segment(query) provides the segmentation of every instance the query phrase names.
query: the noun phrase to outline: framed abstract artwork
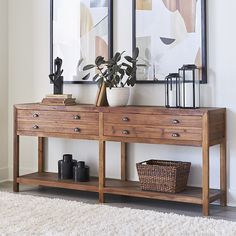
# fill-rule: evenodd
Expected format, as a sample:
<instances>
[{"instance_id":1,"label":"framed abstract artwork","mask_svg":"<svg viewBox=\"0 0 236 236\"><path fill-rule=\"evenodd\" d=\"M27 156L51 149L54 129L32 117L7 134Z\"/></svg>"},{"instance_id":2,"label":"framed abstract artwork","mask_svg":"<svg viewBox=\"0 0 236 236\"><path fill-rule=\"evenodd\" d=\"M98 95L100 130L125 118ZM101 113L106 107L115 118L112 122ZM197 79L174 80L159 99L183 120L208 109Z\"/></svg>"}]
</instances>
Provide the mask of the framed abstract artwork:
<instances>
[{"instance_id":1,"label":"framed abstract artwork","mask_svg":"<svg viewBox=\"0 0 236 236\"><path fill-rule=\"evenodd\" d=\"M201 83L207 83L207 61L206 38L206 0L133 0L133 48L138 47L140 51L140 53L137 64L138 66L136 77L138 83L165 83L165 77L170 73L175 73L185 64L195 64L201 71Z\"/></svg>"},{"instance_id":2,"label":"framed abstract artwork","mask_svg":"<svg viewBox=\"0 0 236 236\"><path fill-rule=\"evenodd\" d=\"M51 16L50 23L50 52L51 74L53 71L53 61L56 57L60 57L64 61L62 66L64 70L63 77L64 75L64 83L74 84L89 83L94 83L92 80L93 76L91 74L91 79L84 81L83 78L87 73L83 71L83 67L88 64L93 64L97 56L101 55L108 59L108 58L112 57L113 51L113 0L51 0L50 5Z\"/></svg>"}]
</instances>

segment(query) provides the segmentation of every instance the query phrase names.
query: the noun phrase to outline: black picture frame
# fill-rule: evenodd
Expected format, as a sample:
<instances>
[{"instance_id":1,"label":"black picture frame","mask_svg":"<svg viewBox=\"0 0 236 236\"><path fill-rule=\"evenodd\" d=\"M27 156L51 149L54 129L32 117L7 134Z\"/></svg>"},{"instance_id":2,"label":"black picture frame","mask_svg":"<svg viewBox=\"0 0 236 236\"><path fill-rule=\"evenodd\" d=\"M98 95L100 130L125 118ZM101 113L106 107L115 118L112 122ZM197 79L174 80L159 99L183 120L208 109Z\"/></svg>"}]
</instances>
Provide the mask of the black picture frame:
<instances>
[{"instance_id":1,"label":"black picture frame","mask_svg":"<svg viewBox=\"0 0 236 236\"><path fill-rule=\"evenodd\" d=\"M108 57L111 58L113 57L113 0L108 0ZM53 4L55 0L50 0L50 74L54 73L53 72L53 66L54 62L53 53L53 21L54 13L53 8L54 4ZM63 81L64 84L96 84L96 82L90 81ZM68 3L69 5L69 0Z\"/></svg>"},{"instance_id":2,"label":"black picture frame","mask_svg":"<svg viewBox=\"0 0 236 236\"><path fill-rule=\"evenodd\" d=\"M201 32L202 36L201 41L202 45L202 69L201 67L202 72L201 83L203 84L207 84L207 37L207 18L206 13L207 5L206 0L200 0L201 2ZM132 47L133 51L135 50L136 46L136 0L132 0ZM136 83L141 84L165 84L165 81L163 80L156 80L152 79L154 80L137 80Z\"/></svg>"}]
</instances>

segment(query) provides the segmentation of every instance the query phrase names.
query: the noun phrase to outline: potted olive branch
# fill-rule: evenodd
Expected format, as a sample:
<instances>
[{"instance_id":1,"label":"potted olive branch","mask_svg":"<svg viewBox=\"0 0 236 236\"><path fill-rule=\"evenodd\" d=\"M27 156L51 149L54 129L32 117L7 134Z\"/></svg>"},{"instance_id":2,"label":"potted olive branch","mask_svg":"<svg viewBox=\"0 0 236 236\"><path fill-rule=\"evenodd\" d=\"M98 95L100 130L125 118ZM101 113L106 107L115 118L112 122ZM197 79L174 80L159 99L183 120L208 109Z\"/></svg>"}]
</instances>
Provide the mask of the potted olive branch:
<instances>
[{"instance_id":1,"label":"potted olive branch","mask_svg":"<svg viewBox=\"0 0 236 236\"><path fill-rule=\"evenodd\" d=\"M103 85L101 84L105 84L107 93L107 99L110 106L124 106L128 104L130 94L130 90L129 86L133 87L136 82L136 72L137 68L136 64L139 53L139 49L137 47L134 51L133 56L123 56L124 52L121 53L117 52L114 57L106 61L103 56L98 56L95 61L95 64L91 64L87 65L83 68L84 71L93 69L95 68L97 72L94 76L93 79L94 82L98 83L99 87ZM86 80L91 76L89 72L82 80Z\"/></svg>"}]
</instances>

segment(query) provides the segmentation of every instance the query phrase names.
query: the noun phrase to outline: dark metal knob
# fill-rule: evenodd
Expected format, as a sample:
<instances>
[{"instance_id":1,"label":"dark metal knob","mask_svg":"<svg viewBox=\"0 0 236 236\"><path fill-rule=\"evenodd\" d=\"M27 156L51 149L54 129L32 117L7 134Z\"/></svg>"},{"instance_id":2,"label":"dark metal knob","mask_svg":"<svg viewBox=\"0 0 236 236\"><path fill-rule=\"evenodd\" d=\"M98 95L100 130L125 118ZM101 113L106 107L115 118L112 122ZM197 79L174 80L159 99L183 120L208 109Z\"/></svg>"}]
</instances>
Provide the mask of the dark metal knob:
<instances>
[{"instance_id":1,"label":"dark metal knob","mask_svg":"<svg viewBox=\"0 0 236 236\"><path fill-rule=\"evenodd\" d=\"M75 116L74 117L75 120L80 120L82 118L78 115L77 115Z\"/></svg>"},{"instance_id":2,"label":"dark metal knob","mask_svg":"<svg viewBox=\"0 0 236 236\"><path fill-rule=\"evenodd\" d=\"M128 117L124 117L123 116L122 121L127 122L129 121L129 118Z\"/></svg>"},{"instance_id":3,"label":"dark metal knob","mask_svg":"<svg viewBox=\"0 0 236 236\"><path fill-rule=\"evenodd\" d=\"M39 117L39 114L35 113L33 115L34 119L35 118Z\"/></svg>"},{"instance_id":4,"label":"dark metal knob","mask_svg":"<svg viewBox=\"0 0 236 236\"><path fill-rule=\"evenodd\" d=\"M180 137L181 136L177 133L173 133L172 136L173 137L178 138L176 137Z\"/></svg>"},{"instance_id":5,"label":"dark metal knob","mask_svg":"<svg viewBox=\"0 0 236 236\"><path fill-rule=\"evenodd\" d=\"M39 129L39 126L38 125L34 125L33 128L34 129Z\"/></svg>"},{"instance_id":6,"label":"dark metal knob","mask_svg":"<svg viewBox=\"0 0 236 236\"><path fill-rule=\"evenodd\" d=\"M175 119L174 121L173 119L173 124L179 124L180 123L179 120Z\"/></svg>"},{"instance_id":7,"label":"dark metal knob","mask_svg":"<svg viewBox=\"0 0 236 236\"><path fill-rule=\"evenodd\" d=\"M75 132L79 133L81 131L80 128L75 128L74 131Z\"/></svg>"},{"instance_id":8,"label":"dark metal knob","mask_svg":"<svg viewBox=\"0 0 236 236\"><path fill-rule=\"evenodd\" d=\"M124 130L123 129L122 134L127 135L129 135L130 132L128 130Z\"/></svg>"}]
</instances>

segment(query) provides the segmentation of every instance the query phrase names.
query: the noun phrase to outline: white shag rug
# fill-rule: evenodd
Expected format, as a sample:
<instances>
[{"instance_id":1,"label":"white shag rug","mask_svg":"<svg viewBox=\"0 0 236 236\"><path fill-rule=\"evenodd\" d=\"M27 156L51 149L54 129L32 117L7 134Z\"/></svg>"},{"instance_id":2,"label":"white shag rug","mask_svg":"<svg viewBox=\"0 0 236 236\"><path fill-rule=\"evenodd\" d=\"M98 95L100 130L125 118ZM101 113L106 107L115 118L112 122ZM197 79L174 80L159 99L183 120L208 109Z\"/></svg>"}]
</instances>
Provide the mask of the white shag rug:
<instances>
[{"instance_id":1,"label":"white shag rug","mask_svg":"<svg viewBox=\"0 0 236 236\"><path fill-rule=\"evenodd\" d=\"M162 235L167 236L178 235L185 236L189 235L230 236L236 236L236 223L227 221L210 219L197 217L187 217L174 214L160 213L152 211L131 209L127 208L119 208L102 205L92 205L78 202L47 198L0 192L0 235L15 235L19 236L38 235L59 235L63 236L72 235L79 235L84 236L88 235L95 236L100 236L105 235L114 236L118 235L123 236L149 236L153 235L157 236Z\"/></svg>"}]
</instances>

